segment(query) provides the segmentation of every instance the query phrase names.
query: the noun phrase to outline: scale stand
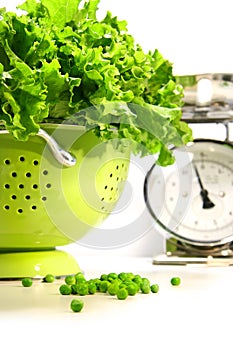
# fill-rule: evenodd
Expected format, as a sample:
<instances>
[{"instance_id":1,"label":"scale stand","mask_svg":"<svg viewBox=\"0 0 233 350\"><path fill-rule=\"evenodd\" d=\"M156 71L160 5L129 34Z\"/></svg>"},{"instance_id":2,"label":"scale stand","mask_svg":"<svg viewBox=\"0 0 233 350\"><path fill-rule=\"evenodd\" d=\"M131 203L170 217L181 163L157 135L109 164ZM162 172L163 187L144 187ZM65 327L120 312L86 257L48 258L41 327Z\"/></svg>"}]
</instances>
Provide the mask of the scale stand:
<instances>
[{"instance_id":1,"label":"scale stand","mask_svg":"<svg viewBox=\"0 0 233 350\"><path fill-rule=\"evenodd\" d=\"M207 248L199 249L198 250L196 246L185 244L173 238L166 240L165 254L161 254L154 257L152 261L154 265L178 265L182 266L191 265L221 266L233 266L233 252L231 243L214 248L210 249Z\"/></svg>"}]
</instances>

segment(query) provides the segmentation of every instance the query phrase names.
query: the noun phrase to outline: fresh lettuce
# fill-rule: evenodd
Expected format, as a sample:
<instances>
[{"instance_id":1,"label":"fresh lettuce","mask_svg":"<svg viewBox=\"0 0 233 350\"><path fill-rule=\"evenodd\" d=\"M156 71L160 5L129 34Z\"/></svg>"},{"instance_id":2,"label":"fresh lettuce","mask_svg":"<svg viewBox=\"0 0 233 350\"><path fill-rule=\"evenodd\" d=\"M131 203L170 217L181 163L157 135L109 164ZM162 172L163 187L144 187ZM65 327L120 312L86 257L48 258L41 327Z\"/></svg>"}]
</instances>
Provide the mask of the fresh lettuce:
<instances>
[{"instance_id":1,"label":"fresh lettuce","mask_svg":"<svg viewBox=\"0 0 233 350\"><path fill-rule=\"evenodd\" d=\"M132 152L143 155L158 153L161 166L171 163L173 159L170 149L171 145L179 146L191 140L191 131L187 124L181 121L183 89L172 74L172 64L157 51L145 53L128 32L126 21L120 21L108 12L103 20L97 20L98 0L90 0L82 4L81 0L28 0L18 8L23 12L19 14L0 9L0 122L18 140L26 141L29 136L37 133L41 123L65 123L83 125L91 129L103 140L115 138L126 142L130 141Z\"/></svg>"}]
</instances>

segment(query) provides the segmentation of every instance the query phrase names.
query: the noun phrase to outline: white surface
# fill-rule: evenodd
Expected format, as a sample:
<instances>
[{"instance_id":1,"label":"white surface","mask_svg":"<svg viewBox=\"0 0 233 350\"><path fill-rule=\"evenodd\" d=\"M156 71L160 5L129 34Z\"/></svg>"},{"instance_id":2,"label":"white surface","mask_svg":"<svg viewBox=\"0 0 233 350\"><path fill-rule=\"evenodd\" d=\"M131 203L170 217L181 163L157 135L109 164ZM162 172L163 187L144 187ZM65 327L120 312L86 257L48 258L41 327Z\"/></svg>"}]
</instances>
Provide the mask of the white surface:
<instances>
[{"instance_id":1,"label":"white surface","mask_svg":"<svg viewBox=\"0 0 233 350\"><path fill-rule=\"evenodd\" d=\"M160 285L160 291L156 294L144 295L140 294L122 301L105 294L98 294L81 297L85 304L82 312L77 314L70 311L69 306L71 300L75 296L61 296L58 291L61 281L51 284L36 282L29 288L22 287L20 282L0 282L0 314L1 348L10 349L33 349L108 349L112 350L119 349L182 349L230 349L232 345L231 339L232 325L229 316L233 311L232 297L233 293L233 267L216 268L212 267L163 267L153 266L150 258L111 258L105 259L92 256L79 258L79 263L87 278L97 277L102 273L130 271L149 278ZM177 287L170 286L170 278L176 275L181 277L182 284Z\"/></svg>"}]
</instances>

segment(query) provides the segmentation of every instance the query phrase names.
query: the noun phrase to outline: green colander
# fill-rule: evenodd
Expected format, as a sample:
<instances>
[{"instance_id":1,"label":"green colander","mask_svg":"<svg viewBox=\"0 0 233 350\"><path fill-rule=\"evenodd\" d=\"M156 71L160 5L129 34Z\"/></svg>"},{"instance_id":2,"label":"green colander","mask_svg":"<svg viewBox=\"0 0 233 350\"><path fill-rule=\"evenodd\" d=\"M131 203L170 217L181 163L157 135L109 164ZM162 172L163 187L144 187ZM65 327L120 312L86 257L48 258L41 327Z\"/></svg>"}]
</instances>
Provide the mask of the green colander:
<instances>
[{"instance_id":1,"label":"green colander","mask_svg":"<svg viewBox=\"0 0 233 350\"><path fill-rule=\"evenodd\" d=\"M92 131L88 131L83 127L67 125L61 125L43 124L37 136L31 136L27 142L15 141L12 136L4 130L0 134L0 234L0 278L20 278L26 276L41 278L49 273L59 276L76 273L79 269L77 262L70 254L56 248L79 240L84 235L102 222L109 214L116 203L123 188L123 184L127 177L129 161L129 152L125 148L117 146L117 141L101 142Z\"/></svg>"}]
</instances>

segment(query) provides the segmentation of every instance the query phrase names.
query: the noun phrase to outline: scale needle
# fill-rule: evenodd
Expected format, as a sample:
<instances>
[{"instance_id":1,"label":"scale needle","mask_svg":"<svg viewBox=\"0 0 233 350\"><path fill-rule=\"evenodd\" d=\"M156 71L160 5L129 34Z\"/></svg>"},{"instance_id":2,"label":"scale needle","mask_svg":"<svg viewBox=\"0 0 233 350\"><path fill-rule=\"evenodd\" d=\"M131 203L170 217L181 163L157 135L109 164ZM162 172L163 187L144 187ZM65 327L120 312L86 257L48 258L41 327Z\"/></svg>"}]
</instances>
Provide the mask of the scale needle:
<instances>
[{"instance_id":1,"label":"scale needle","mask_svg":"<svg viewBox=\"0 0 233 350\"><path fill-rule=\"evenodd\" d=\"M198 170L195 164L193 162L194 169L200 186L201 190L200 194L202 198L203 202L203 209L209 209L214 207L216 205L209 199L208 192L204 187Z\"/></svg>"}]
</instances>

